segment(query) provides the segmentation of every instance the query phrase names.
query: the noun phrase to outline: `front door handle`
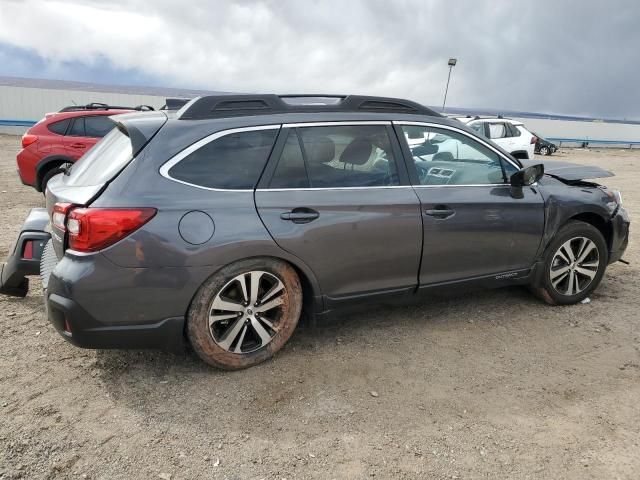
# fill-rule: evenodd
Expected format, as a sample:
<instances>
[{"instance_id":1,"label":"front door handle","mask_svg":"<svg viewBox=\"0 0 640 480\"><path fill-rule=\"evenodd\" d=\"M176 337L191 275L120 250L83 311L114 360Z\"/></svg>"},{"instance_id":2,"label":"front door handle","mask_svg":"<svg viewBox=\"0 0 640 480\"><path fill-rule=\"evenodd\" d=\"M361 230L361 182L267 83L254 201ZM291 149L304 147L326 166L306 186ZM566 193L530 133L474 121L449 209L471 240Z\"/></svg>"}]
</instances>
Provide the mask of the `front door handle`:
<instances>
[{"instance_id":1,"label":"front door handle","mask_svg":"<svg viewBox=\"0 0 640 480\"><path fill-rule=\"evenodd\" d=\"M74 143L70 145L73 148L79 149L83 149L86 148L86 145L81 143Z\"/></svg>"},{"instance_id":2,"label":"front door handle","mask_svg":"<svg viewBox=\"0 0 640 480\"><path fill-rule=\"evenodd\" d=\"M320 213L312 209L304 208L296 208L289 212L282 213L280 216L281 219L294 222L292 223L301 224L308 223L318 218L319 218Z\"/></svg>"},{"instance_id":3,"label":"front door handle","mask_svg":"<svg viewBox=\"0 0 640 480\"><path fill-rule=\"evenodd\" d=\"M442 205L436 205L433 209L429 209L425 210L425 214L433 217L439 219L444 219L452 217L455 213L455 211L446 206Z\"/></svg>"}]
</instances>

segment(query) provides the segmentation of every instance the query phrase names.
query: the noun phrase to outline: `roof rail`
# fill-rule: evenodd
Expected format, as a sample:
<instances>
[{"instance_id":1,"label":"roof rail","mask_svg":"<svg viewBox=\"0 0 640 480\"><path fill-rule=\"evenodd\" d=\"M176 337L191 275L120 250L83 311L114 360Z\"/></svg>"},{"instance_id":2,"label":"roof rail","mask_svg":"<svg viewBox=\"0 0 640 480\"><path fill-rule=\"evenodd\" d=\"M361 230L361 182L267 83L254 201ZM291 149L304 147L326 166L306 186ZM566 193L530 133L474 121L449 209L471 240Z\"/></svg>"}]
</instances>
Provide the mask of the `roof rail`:
<instances>
[{"instance_id":1,"label":"roof rail","mask_svg":"<svg viewBox=\"0 0 640 480\"><path fill-rule=\"evenodd\" d=\"M199 97L190 102L188 106L181 112L179 118L192 120L268 114L288 113L355 112L375 112L417 114L440 117L443 116L424 106L412 101L401 99L382 97L351 95L330 95L326 94L298 95L280 95L268 94L258 95L254 94L250 95L220 95Z\"/></svg>"},{"instance_id":2,"label":"roof rail","mask_svg":"<svg viewBox=\"0 0 640 480\"><path fill-rule=\"evenodd\" d=\"M85 111L98 110L107 110L116 109L127 110L148 111L152 111L155 109L151 106L147 105L139 105L134 107L124 106L114 106L103 103L95 102L84 105L77 105L69 106L62 108L59 112Z\"/></svg>"}]
</instances>

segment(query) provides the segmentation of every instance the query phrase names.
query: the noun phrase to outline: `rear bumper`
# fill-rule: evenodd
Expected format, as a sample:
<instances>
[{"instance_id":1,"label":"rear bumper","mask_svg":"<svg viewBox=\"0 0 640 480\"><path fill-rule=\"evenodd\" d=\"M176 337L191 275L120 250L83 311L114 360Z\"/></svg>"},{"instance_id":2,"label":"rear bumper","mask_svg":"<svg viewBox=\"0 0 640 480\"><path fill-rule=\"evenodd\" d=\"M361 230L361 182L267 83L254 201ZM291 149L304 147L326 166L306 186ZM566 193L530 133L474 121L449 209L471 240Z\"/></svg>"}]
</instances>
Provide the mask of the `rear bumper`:
<instances>
[{"instance_id":1,"label":"rear bumper","mask_svg":"<svg viewBox=\"0 0 640 480\"><path fill-rule=\"evenodd\" d=\"M165 319L155 323L131 325L105 325L100 323L74 301L56 294L49 294L45 292L47 313L49 320L62 337L74 345L82 348L103 349L137 349L154 348L167 351L178 352L184 350L184 317L174 317Z\"/></svg>"},{"instance_id":2,"label":"rear bumper","mask_svg":"<svg viewBox=\"0 0 640 480\"><path fill-rule=\"evenodd\" d=\"M613 263L619 261L622 257L628 245L630 228L630 219L627 212L623 207L619 207L616 213L611 220L612 230L611 249L609 255L609 263Z\"/></svg>"},{"instance_id":3,"label":"rear bumper","mask_svg":"<svg viewBox=\"0 0 640 480\"><path fill-rule=\"evenodd\" d=\"M40 155L30 150L32 146L22 149L17 155L16 160L20 179L23 184L35 187L36 181L36 167L40 159Z\"/></svg>"},{"instance_id":4,"label":"rear bumper","mask_svg":"<svg viewBox=\"0 0 640 480\"><path fill-rule=\"evenodd\" d=\"M23 297L27 295L29 283L27 275L39 275L40 261L44 247L50 237L50 233L43 231L48 222L48 215L45 208L37 208L31 210L23 226L13 249L4 264L0 265L0 293L13 296ZM28 242L31 253L27 253Z\"/></svg>"},{"instance_id":5,"label":"rear bumper","mask_svg":"<svg viewBox=\"0 0 640 480\"><path fill-rule=\"evenodd\" d=\"M207 268L170 267L166 268L127 268L116 265L100 253L88 255L78 255L68 252L58 261L52 248L46 248L42 260L42 278L44 289L44 300L49 320L64 339L79 347L101 349L133 349L152 348L176 352L183 351L185 343L184 331L186 314L196 289L210 274Z\"/></svg>"}]
</instances>

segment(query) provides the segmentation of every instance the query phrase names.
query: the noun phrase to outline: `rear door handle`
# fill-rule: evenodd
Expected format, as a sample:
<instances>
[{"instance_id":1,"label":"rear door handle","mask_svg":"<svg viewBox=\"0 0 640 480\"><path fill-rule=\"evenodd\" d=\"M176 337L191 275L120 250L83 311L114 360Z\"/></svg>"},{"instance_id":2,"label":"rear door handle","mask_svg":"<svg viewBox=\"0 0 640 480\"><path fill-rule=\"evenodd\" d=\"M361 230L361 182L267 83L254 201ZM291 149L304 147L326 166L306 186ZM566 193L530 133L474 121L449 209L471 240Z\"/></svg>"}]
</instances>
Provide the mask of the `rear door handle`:
<instances>
[{"instance_id":1,"label":"rear door handle","mask_svg":"<svg viewBox=\"0 0 640 480\"><path fill-rule=\"evenodd\" d=\"M316 211L311 209L305 208L297 208L289 212L281 213L280 218L283 220L292 221L293 223L300 224L308 223L318 218L320 214Z\"/></svg>"},{"instance_id":2,"label":"rear door handle","mask_svg":"<svg viewBox=\"0 0 640 480\"><path fill-rule=\"evenodd\" d=\"M445 206L437 206L433 209L425 210L425 214L433 217L439 219L445 219L451 217L455 214L455 211Z\"/></svg>"},{"instance_id":3,"label":"rear door handle","mask_svg":"<svg viewBox=\"0 0 640 480\"><path fill-rule=\"evenodd\" d=\"M74 143L70 145L73 148L79 149L83 149L86 148L86 145L81 143Z\"/></svg>"}]
</instances>

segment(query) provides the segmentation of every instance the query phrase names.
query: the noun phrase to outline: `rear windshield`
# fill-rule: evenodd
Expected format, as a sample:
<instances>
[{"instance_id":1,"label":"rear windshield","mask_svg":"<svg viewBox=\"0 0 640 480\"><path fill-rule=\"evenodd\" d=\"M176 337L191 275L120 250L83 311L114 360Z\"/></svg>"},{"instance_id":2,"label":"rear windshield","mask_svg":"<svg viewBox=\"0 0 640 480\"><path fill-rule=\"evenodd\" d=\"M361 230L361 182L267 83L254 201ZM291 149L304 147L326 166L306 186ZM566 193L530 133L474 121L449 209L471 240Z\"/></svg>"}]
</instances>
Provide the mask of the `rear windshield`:
<instances>
[{"instance_id":1,"label":"rear windshield","mask_svg":"<svg viewBox=\"0 0 640 480\"><path fill-rule=\"evenodd\" d=\"M113 178L132 158L132 145L130 139L118 129L114 128L105 136L77 162L73 166L66 182L68 186L90 186L101 185Z\"/></svg>"}]
</instances>

